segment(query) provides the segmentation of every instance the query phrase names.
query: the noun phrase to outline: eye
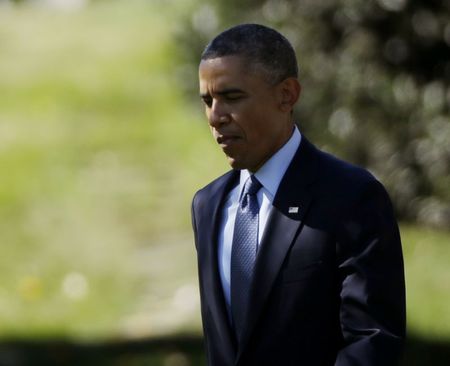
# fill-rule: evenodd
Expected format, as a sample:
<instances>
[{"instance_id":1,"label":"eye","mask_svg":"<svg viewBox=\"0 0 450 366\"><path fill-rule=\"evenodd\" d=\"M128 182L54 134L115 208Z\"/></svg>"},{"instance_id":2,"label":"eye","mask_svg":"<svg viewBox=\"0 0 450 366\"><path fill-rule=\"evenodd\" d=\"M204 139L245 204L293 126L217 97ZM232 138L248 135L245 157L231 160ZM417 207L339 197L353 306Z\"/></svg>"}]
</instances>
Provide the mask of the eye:
<instances>
[{"instance_id":1,"label":"eye","mask_svg":"<svg viewBox=\"0 0 450 366\"><path fill-rule=\"evenodd\" d=\"M202 97L203 102L206 106L210 108L212 105L212 98L208 96L203 96L205 97Z\"/></svg>"},{"instance_id":2,"label":"eye","mask_svg":"<svg viewBox=\"0 0 450 366\"><path fill-rule=\"evenodd\" d=\"M243 97L241 93L230 93L232 94L227 94L225 98L226 98L227 101L236 101L242 98Z\"/></svg>"}]
</instances>

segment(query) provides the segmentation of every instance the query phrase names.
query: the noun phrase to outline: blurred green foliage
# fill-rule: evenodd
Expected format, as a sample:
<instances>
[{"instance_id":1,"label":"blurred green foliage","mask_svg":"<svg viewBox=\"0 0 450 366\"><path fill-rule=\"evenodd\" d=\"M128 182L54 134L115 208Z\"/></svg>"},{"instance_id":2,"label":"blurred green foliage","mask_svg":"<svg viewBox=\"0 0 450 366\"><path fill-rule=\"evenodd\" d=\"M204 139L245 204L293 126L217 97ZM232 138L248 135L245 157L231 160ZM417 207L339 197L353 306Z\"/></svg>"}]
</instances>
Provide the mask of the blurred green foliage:
<instances>
[{"instance_id":1,"label":"blurred green foliage","mask_svg":"<svg viewBox=\"0 0 450 366\"><path fill-rule=\"evenodd\" d=\"M388 188L399 216L403 219L441 227L450 226L450 8L448 2L436 0L350 0L268 0L264 1L246 0L214 0L200 3L196 10L185 19L185 28L178 36L185 49L186 75L190 80L187 85L195 85L199 55L208 41L223 29L239 23L254 22L273 26L287 36L297 50L303 92L296 114L296 119L304 133L325 149L355 163L369 168ZM196 90L188 90L194 95Z\"/></svg>"}]
</instances>

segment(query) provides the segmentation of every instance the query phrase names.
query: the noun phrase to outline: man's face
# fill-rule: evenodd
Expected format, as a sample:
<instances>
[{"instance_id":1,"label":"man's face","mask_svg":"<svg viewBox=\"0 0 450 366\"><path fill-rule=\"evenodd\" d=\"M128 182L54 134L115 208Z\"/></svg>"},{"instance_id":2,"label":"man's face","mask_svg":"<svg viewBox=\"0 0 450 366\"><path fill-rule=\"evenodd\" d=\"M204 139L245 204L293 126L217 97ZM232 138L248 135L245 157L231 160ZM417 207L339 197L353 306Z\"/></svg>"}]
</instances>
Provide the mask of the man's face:
<instances>
[{"instance_id":1,"label":"man's face","mask_svg":"<svg viewBox=\"0 0 450 366\"><path fill-rule=\"evenodd\" d=\"M262 72L246 66L244 58L237 56L226 56L201 61L199 68L200 95L205 104L206 113L213 136L226 155L231 166L236 169L246 169L255 172L285 143L292 133L292 125L288 115L280 109L282 94L280 85L271 85L266 81Z\"/></svg>"}]
</instances>

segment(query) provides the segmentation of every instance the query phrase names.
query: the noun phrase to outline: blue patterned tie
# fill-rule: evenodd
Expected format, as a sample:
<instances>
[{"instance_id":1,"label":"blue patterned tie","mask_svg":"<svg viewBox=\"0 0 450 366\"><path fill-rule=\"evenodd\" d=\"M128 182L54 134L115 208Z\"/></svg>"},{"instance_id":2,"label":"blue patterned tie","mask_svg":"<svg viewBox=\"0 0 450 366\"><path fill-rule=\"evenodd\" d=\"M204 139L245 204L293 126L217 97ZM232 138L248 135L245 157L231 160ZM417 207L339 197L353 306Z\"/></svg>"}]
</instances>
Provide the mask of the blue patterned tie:
<instances>
[{"instance_id":1,"label":"blue patterned tie","mask_svg":"<svg viewBox=\"0 0 450 366\"><path fill-rule=\"evenodd\" d=\"M252 279L254 264L256 258L258 238L258 221L259 206L256 195L262 185L252 174L245 183L236 216L233 238L231 260L231 308L234 327L238 340L240 340L243 332L243 328L245 324L248 310L248 303L250 287Z\"/></svg>"}]
</instances>

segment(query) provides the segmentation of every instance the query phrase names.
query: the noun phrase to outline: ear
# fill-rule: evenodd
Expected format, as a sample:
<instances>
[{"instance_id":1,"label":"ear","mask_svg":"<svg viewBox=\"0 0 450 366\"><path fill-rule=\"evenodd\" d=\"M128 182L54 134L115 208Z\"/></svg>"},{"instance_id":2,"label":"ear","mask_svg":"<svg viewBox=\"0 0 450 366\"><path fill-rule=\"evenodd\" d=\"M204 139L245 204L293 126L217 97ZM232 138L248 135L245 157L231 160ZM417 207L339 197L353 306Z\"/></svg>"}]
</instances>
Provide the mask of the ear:
<instances>
[{"instance_id":1,"label":"ear","mask_svg":"<svg viewBox=\"0 0 450 366\"><path fill-rule=\"evenodd\" d=\"M288 113L290 113L293 109L300 96L301 92L301 86L297 78L289 77L281 82L278 86L279 86L279 90L280 102L279 106L281 111Z\"/></svg>"}]
</instances>

